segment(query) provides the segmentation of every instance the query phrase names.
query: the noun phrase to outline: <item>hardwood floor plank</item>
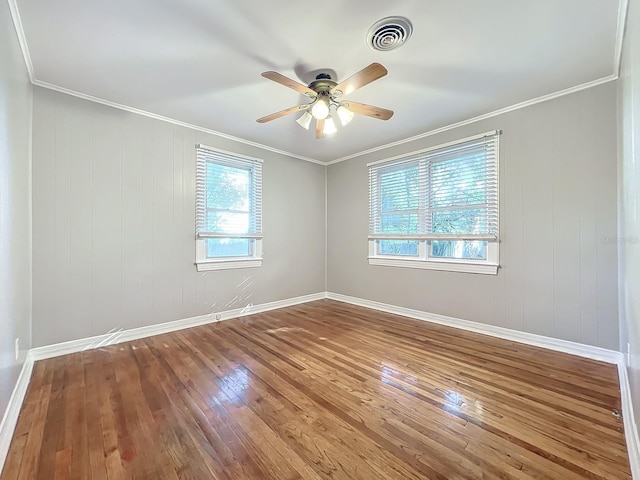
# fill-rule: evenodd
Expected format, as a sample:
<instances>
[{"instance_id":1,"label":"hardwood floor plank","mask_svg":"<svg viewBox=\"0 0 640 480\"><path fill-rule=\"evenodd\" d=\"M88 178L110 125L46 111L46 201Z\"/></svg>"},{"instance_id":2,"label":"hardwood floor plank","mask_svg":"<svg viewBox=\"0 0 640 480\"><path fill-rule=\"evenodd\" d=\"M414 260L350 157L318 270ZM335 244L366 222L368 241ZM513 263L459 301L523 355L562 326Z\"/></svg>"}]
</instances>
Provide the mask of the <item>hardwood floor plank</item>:
<instances>
[{"instance_id":1,"label":"hardwood floor plank","mask_svg":"<svg viewBox=\"0 0 640 480\"><path fill-rule=\"evenodd\" d=\"M459 475L455 471L466 468L472 471L473 467L463 458L458 458L456 462L449 462L450 467L446 468L440 463L438 457L431 456L427 458L419 455L414 452L407 455L406 451L411 450L410 443L402 443L400 448L389 442L386 433L383 429L376 430L375 426L365 420L370 412L363 412L353 405L348 406L343 403L344 398L349 392L339 392L336 397L329 396L327 389L331 389L331 384L326 384L322 398L307 393L307 396L337 416L356 429L366 432L366 436L377 439L377 443L390 450L420 471L426 472L435 478L440 478L440 472L444 472L444 478L450 478L454 475ZM307 388L296 384L291 378L288 382L294 385L296 391L306 392ZM469 472L460 478L471 478ZM485 471L484 476L491 478L490 474ZM279 375L287 379L285 373ZM313 406L304 410L312 410ZM308 377L308 381L314 380ZM343 414L346 410L349 414ZM433 469L434 463L437 468ZM417 463L413 462L417 458Z\"/></svg>"},{"instance_id":2,"label":"hardwood floor plank","mask_svg":"<svg viewBox=\"0 0 640 480\"><path fill-rule=\"evenodd\" d=\"M543 417L532 416L525 413L525 418L529 418L529 424L533 429L538 429L541 423L543 430L550 430L552 433L555 432L557 437L561 437L564 435L561 430L555 427L556 419L546 419ZM593 452L597 452L601 447L602 435L596 437L594 436L592 444L586 444L583 441L583 447L587 447L591 446ZM516 415L519 413L510 407L513 403L513 399L504 399L509 401L503 403L507 407L502 406L498 407L502 410L507 409L500 415L512 412ZM485 413L491 410L484 398L477 397L484 402L484 406L483 406ZM421 393L426 393L423 389ZM299 344L297 348L301 349ZM424 378L423 374L420 378ZM585 438L583 433L582 438Z\"/></svg>"},{"instance_id":3,"label":"hardwood floor plank","mask_svg":"<svg viewBox=\"0 0 640 480\"><path fill-rule=\"evenodd\" d=\"M54 362L53 377L51 388L49 395L49 405L44 425L43 438L40 450L38 479L45 478L49 472L57 468L59 460L56 455L61 443L63 442L64 436L60 434L65 432L65 412L64 379L65 370L60 367L64 364L61 359L59 362Z\"/></svg>"},{"instance_id":4,"label":"hardwood floor plank","mask_svg":"<svg viewBox=\"0 0 640 480\"><path fill-rule=\"evenodd\" d=\"M631 479L620 409L620 397L616 366L333 301L323 300L37 362L0 480L39 479L125 480L132 479L298 480L341 479L410 479L627 480Z\"/></svg>"},{"instance_id":5,"label":"hardwood floor plank","mask_svg":"<svg viewBox=\"0 0 640 480\"><path fill-rule=\"evenodd\" d=\"M242 403L251 404L253 409L259 412L259 416L264 419L271 419L275 417L268 414L267 407L272 403L277 404L277 413L275 421L270 422L270 426L286 437L299 439L295 446L300 455L304 456L313 465L323 464L323 458L314 457L318 450L318 445L309 445L305 442L305 438L327 437L331 429L324 426L323 422L333 423L333 428L341 428L325 415L322 420L313 414L315 406L311 400L299 392L293 392L293 399L270 397L258 391L265 378L270 378L273 385L273 391L280 391L290 393L287 383L282 381L287 375L279 370L276 375L270 376L271 369L267 369L248 355L243 361L248 370L243 374L249 378L253 379L252 386L247 388L248 397L259 399L255 402L242 401ZM343 456L352 454L348 451L333 450L330 443L321 450L333 451L332 458L338 459ZM360 466L364 479L369 475L374 475L374 478L384 478L379 473L373 472L367 473L368 466ZM281 423L285 418L292 418L292 423ZM286 409L293 413L294 418L287 416ZM223 347L222 349L227 355L232 351ZM320 473L325 474L332 472L321 469ZM338 463L350 464L348 460ZM238 400L232 396L234 404ZM336 439L341 443L345 439ZM238 356L233 359L238 362ZM360 476L347 478L361 478ZM410 475L403 478L412 478ZM303 419L304 425L299 421ZM283 365L289 365L286 361ZM295 432L292 437L291 431ZM265 387L269 386L264 382ZM294 367L293 372L297 371Z\"/></svg>"},{"instance_id":6,"label":"hardwood floor plank","mask_svg":"<svg viewBox=\"0 0 640 480\"><path fill-rule=\"evenodd\" d=\"M332 404L342 410L354 413L359 411L358 407L353 405L348 405L342 402L351 394L355 394L355 390L344 388L345 389L337 388L335 394L335 399ZM320 378L326 378L331 382L324 388L330 391L339 384L338 378L333 375L338 372L322 371L322 365L315 365L312 370L315 372L319 372ZM439 453L445 458L449 452L449 457L454 457L456 464L460 466L466 463L466 458L457 458L452 453L452 448ZM438 444L421 445L423 450L428 450L437 455L439 449ZM360 412L360 418L366 418L369 412ZM485 473L490 470L490 465L483 465ZM411 397L402 399L405 403L411 400ZM437 463L438 455L430 460ZM415 388L415 386L410 386L404 385L404 388ZM389 417L384 419L387 424L389 421ZM473 468L473 466L467 465L466 468ZM368 392L364 392L366 396L371 394ZM327 398L327 393L325 389L325 398ZM442 469L441 464L438 468ZM384 426L388 429L388 425Z\"/></svg>"},{"instance_id":7,"label":"hardwood floor plank","mask_svg":"<svg viewBox=\"0 0 640 480\"><path fill-rule=\"evenodd\" d=\"M234 425L235 421L226 410L221 402L215 400L221 396L216 390L216 385L212 385L209 378L204 377L200 383L207 387L207 393L212 396L213 403L215 407L215 415L205 416L207 422L212 424L212 428L205 437L215 438L218 433L221 439L215 439L213 445L217 445L222 451L225 468L230 470L229 478L259 478L263 477L262 473L240 438ZM163 365L168 378L162 385L172 385L184 407L178 410L183 412L182 419L187 411L192 412L201 407L196 403L198 391L191 379L197 372L193 361L182 347L175 344L170 347L174 351L180 351L179 355L173 356L170 365L161 353L156 356ZM209 411L211 404L205 401L200 403L204 411ZM172 340L164 339L171 344Z\"/></svg>"},{"instance_id":8,"label":"hardwood floor plank","mask_svg":"<svg viewBox=\"0 0 640 480\"><path fill-rule=\"evenodd\" d=\"M45 367L45 374L40 385L29 392L35 399L36 404L31 419L24 420L32 424L27 439L24 445L24 455L20 463L19 473L15 472L14 479L23 480L36 478L38 474L41 448L44 432L46 425L46 419L52 387L51 380L53 376L53 369L51 364Z\"/></svg>"}]
</instances>

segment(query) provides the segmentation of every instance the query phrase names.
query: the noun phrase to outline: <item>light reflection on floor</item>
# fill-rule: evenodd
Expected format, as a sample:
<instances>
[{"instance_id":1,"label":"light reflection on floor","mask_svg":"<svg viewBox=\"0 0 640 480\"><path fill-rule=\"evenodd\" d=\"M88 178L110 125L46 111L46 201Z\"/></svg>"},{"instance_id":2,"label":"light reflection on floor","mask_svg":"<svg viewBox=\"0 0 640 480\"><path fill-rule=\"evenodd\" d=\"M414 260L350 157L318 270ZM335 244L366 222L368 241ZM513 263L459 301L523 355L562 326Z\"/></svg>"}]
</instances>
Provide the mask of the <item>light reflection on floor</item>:
<instances>
[{"instance_id":1,"label":"light reflection on floor","mask_svg":"<svg viewBox=\"0 0 640 480\"><path fill-rule=\"evenodd\" d=\"M241 406L245 404L247 399L247 391L250 386L250 376L248 371L243 365L238 366L230 373L221 377L218 382L220 389L219 396L223 396L218 400L227 401L237 406Z\"/></svg>"},{"instance_id":2,"label":"light reflection on floor","mask_svg":"<svg viewBox=\"0 0 640 480\"><path fill-rule=\"evenodd\" d=\"M461 407L465 404L465 399L463 395L457 392L453 391L446 391L444 395L446 401L445 406L445 410L446 410L452 413L457 413L461 411Z\"/></svg>"},{"instance_id":3,"label":"light reflection on floor","mask_svg":"<svg viewBox=\"0 0 640 480\"><path fill-rule=\"evenodd\" d=\"M394 378L399 379L410 384L417 385L418 381L416 377L405 372L402 372L397 369L385 364L381 364L381 371L380 380L385 383L390 383L384 378L384 374Z\"/></svg>"},{"instance_id":4,"label":"light reflection on floor","mask_svg":"<svg viewBox=\"0 0 640 480\"><path fill-rule=\"evenodd\" d=\"M415 386L419 385L417 377L401 370L400 367L390 365L382 363L380 366L380 381L395 388L399 388L408 392L412 392L415 390L399 383L399 381ZM481 417L484 409L482 403L478 400L473 400L465 397L462 393L451 390L445 390L443 396L443 409L454 414L458 414L472 406L475 408L475 414ZM437 388L437 390L443 391Z\"/></svg>"}]
</instances>

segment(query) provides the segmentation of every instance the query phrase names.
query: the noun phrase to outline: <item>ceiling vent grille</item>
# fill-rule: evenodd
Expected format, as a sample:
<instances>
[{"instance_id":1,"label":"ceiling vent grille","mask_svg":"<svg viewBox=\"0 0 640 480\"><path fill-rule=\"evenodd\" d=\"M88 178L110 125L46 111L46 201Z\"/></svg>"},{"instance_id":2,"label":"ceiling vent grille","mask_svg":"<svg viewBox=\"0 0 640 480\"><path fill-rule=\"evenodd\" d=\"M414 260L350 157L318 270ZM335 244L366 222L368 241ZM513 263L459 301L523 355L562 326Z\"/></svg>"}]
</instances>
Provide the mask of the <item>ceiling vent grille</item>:
<instances>
[{"instance_id":1,"label":"ceiling vent grille","mask_svg":"<svg viewBox=\"0 0 640 480\"><path fill-rule=\"evenodd\" d=\"M406 17L400 17L394 16L384 18L372 25L368 31L367 36L367 44L373 49L379 51L388 51L396 49L403 45L411 36L413 28L411 23Z\"/></svg>"}]
</instances>

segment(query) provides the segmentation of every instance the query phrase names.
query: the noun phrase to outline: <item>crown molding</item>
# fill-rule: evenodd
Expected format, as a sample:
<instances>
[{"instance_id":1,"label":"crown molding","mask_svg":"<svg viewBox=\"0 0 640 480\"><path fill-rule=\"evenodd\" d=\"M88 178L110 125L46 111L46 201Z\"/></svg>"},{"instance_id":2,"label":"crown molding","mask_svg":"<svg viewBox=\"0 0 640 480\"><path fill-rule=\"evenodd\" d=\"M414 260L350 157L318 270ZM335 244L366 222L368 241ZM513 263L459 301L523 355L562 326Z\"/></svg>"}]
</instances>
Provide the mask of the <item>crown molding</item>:
<instances>
[{"instance_id":1,"label":"crown molding","mask_svg":"<svg viewBox=\"0 0 640 480\"><path fill-rule=\"evenodd\" d=\"M167 122L173 124L234 141L282 155L321 165L327 166L411 142L466 125L557 98L613 81L618 79L618 75L610 75L605 77L529 100L469 119L442 127L408 138L376 147L326 162L278 149L262 144L170 118L106 100L35 79L31 81L34 85L51 90L132 113Z\"/></svg>"},{"instance_id":2,"label":"crown molding","mask_svg":"<svg viewBox=\"0 0 640 480\"><path fill-rule=\"evenodd\" d=\"M38 80L35 76L33 64L29 50L21 18L16 0L8 0L10 11L29 77L30 81L33 85L48 89L107 106L159 120L205 133L282 155L321 165L327 164L319 160L289 152L227 134L184 122L160 115L113 102L97 97L85 94L69 89Z\"/></svg>"},{"instance_id":3,"label":"crown molding","mask_svg":"<svg viewBox=\"0 0 640 480\"><path fill-rule=\"evenodd\" d=\"M254 147L282 155L317 164L324 165L326 163L312 158L299 155L238 137L167 117L143 110L121 104L79 92L35 79L31 82L37 86L107 106L132 113L184 127Z\"/></svg>"},{"instance_id":4,"label":"crown molding","mask_svg":"<svg viewBox=\"0 0 640 480\"><path fill-rule=\"evenodd\" d=\"M613 74L608 76L562 90L545 95L500 109L489 113L478 116L442 127L398 141L382 145L360 152L346 156L337 159L326 163L326 165L331 165L362 156L390 148L408 143L437 134L483 120L541 103L590 88L616 80L618 76Z\"/></svg>"},{"instance_id":5,"label":"crown molding","mask_svg":"<svg viewBox=\"0 0 640 480\"><path fill-rule=\"evenodd\" d=\"M485 114L422 133L402 140L385 144L326 162L313 158L300 155L234 136L128 106L85 94L36 79L34 69L16 0L8 0L13 21L31 83L35 85L86 100L184 127L289 157L321 165L327 166L404 144L473 123L580 91L613 81L618 79L621 60L623 43L628 7L628 0L618 0L618 13L614 57L613 73L608 76L522 102Z\"/></svg>"},{"instance_id":6,"label":"crown molding","mask_svg":"<svg viewBox=\"0 0 640 480\"><path fill-rule=\"evenodd\" d=\"M8 4L18 39L24 59L26 67L31 83L34 83L35 78L33 65L27 43L23 27L16 0L8 0Z\"/></svg>"},{"instance_id":7,"label":"crown molding","mask_svg":"<svg viewBox=\"0 0 640 480\"><path fill-rule=\"evenodd\" d=\"M626 20L628 9L628 0L619 0L619 4L615 47L614 54L614 74L617 78L619 75L621 63L624 37L626 24Z\"/></svg>"}]
</instances>

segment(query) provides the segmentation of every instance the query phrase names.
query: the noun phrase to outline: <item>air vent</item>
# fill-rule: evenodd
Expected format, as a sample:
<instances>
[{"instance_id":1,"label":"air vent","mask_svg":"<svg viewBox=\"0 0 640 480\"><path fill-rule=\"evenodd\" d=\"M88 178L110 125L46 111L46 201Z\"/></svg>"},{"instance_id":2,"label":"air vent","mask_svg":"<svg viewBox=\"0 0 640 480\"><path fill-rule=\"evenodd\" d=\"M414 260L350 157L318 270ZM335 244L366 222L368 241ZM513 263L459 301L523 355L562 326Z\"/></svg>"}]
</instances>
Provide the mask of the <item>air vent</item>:
<instances>
[{"instance_id":1,"label":"air vent","mask_svg":"<svg viewBox=\"0 0 640 480\"><path fill-rule=\"evenodd\" d=\"M412 24L406 17L385 17L372 25L368 31L367 36L367 44L373 49L379 51L388 51L396 49L403 45L411 36L412 32Z\"/></svg>"}]
</instances>

